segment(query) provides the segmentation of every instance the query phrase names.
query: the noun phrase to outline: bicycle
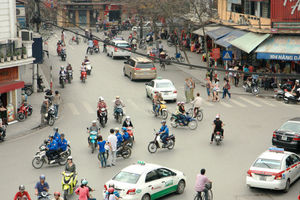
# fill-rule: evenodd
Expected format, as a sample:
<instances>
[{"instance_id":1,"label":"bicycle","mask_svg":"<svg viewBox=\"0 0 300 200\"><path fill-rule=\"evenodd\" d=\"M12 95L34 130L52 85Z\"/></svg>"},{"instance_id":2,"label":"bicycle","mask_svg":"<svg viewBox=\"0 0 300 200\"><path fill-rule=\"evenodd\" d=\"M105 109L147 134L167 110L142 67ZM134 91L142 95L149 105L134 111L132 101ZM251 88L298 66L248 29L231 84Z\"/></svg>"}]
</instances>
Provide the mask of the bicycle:
<instances>
[{"instance_id":1,"label":"bicycle","mask_svg":"<svg viewBox=\"0 0 300 200\"><path fill-rule=\"evenodd\" d=\"M181 63L185 62L185 58L182 56L180 52L176 53L175 52L175 57L171 57L171 60L174 61L181 62Z\"/></svg>"},{"instance_id":2,"label":"bicycle","mask_svg":"<svg viewBox=\"0 0 300 200\"><path fill-rule=\"evenodd\" d=\"M199 121L202 121L203 117L203 110L198 108L196 108L196 114L194 117L194 107L193 107L189 109L188 112L189 113L193 115L191 116L195 118Z\"/></svg>"},{"instance_id":3,"label":"bicycle","mask_svg":"<svg viewBox=\"0 0 300 200\"><path fill-rule=\"evenodd\" d=\"M160 61L160 69L164 71L165 71L166 67L165 69L165 62L164 61Z\"/></svg>"},{"instance_id":4,"label":"bicycle","mask_svg":"<svg viewBox=\"0 0 300 200\"><path fill-rule=\"evenodd\" d=\"M198 192L194 198L194 200L205 200L205 193L203 192ZM209 189L208 192L208 200L213 200L213 194L211 189Z\"/></svg>"}]
</instances>

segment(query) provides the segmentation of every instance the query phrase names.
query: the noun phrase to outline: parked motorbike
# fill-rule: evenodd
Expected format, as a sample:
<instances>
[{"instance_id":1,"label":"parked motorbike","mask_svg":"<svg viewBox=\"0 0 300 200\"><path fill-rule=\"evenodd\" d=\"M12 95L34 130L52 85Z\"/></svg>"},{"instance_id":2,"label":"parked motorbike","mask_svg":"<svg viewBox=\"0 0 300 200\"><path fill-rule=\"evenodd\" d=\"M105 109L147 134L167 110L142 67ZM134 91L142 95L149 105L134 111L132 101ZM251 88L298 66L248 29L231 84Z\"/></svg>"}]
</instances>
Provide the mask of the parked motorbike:
<instances>
[{"instance_id":1,"label":"parked motorbike","mask_svg":"<svg viewBox=\"0 0 300 200\"><path fill-rule=\"evenodd\" d=\"M4 139L6 136L6 125L2 125L2 127L0 129L0 141L4 141Z\"/></svg>"},{"instance_id":2,"label":"parked motorbike","mask_svg":"<svg viewBox=\"0 0 300 200\"><path fill-rule=\"evenodd\" d=\"M84 83L85 83L87 76L87 72L85 71L81 71L81 75L80 78L83 84Z\"/></svg>"},{"instance_id":3,"label":"parked motorbike","mask_svg":"<svg viewBox=\"0 0 300 200\"><path fill-rule=\"evenodd\" d=\"M86 62L85 64L86 70L87 75L91 75L91 73L92 67L90 62Z\"/></svg>"},{"instance_id":4,"label":"parked motorbike","mask_svg":"<svg viewBox=\"0 0 300 200\"><path fill-rule=\"evenodd\" d=\"M102 108L99 112L98 110L99 114L99 119L98 117L99 122L102 126L104 128L107 122L107 110L104 108Z\"/></svg>"},{"instance_id":5,"label":"parked motorbike","mask_svg":"<svg viewBox=\"0 0 300 200\"><path fill-rule=\"evenodd\" d=\"M44 191L40 193L37 198L39 200L50 200L50 194L47 192Z\"/></svg>"},{"instance_id":6,"label":"parked motorbike","mask_svg":"<svg viewBox=\"0 0 300 200\"><path fill-rule=\"evenodd\" d=\"M67 77L68 83L72 83L71 82L73 78L73 70L69 70L71 69L67 70Z\"/></svg>"},{"instance_id":7,"label":"parked motorbike","mask_svg":"<svg viewBox=\"0 0 300 200\"><path fill-rule=\"evenodd\" d=\"M220 145L222 140L221 132L219 131L217 131L214 135L214 140L216 143L216 145Z\"/></svg>"},{"instance_id":8,"label":"parked motorbike","mask_svg":"<svg viewBox=\"0 0 300 200\"><path fill-rule=\"evenodd\" d=\"M284 95L284 103L288 104L291 103L296 103L296 104L300 102L300 97L295 96L295 95L290 92L285 92ZM296 90L298 91L299 92L300 92L300 88Z\"/></svg>"},{"instance_id":9,"label":"parked motorbike","mask_svg":"<svg viewBox=\"0 0 300 200\"><path fill-rule=\"evenodd\" d=\"M72 195L74 192L75 187L76 189L77 179L77 173L69 172L62 172L63 177L62 178L62 184L63 196L64 200L67 200L67 196L70 195Z\"/></svg>"},{"instance_id":10,"label":"parked motorbike","mask_svg":"<svg viewBox=\"0 0 300 200\"><path fill-rule=\"evenodd\" d=\"M197 128L198 124L195 118L192 118L188 112L185 116L185 121L182 121L179 117L178 115L172 114L172 117L170 119L171 121L171 125L173 128L177 128L178 126L182 127L186 127L187 126L192 130L193 130Z\"/></svg>"},{"instance_id":11,"label":"parked motorbike","mask_svg":"<svg viewBox=\"0 0 300 200\"><path fill-rule=\"evenodd\" d=\"M18 121L22 122L23 121L24 121L27 117L32 115L33 110L32 106L28 104L29 105L27 105L23 103L17 110L17 117Z\"/></svg>"},{"instance_id":12,"label":"parked motorbike","mask_svg":"<svg viewBox=\"0 0 300 200\"><path fill-rule=\"evenodd\" d=\"M22 87L22 89L25 93L28 97L29 96L33 93L33 88L32 84L25 84L23 89Z\"/></svg>"},{"instance_id":13,"label":"parked motorbike","mask_svg":"<svg viewBox=\"0 0 300 200\"><path fill-rule=\"evenodd\" d=\"M158 111L156 107L154 112L153 110L153 112L156 117L158 116L162 116L163 119L167 119L168 115L168 113L166 103L165 101L161 101L160 103L160 107Z\"/></svg>"},{"instance_id":14,"label":"parked motorbike","mask_svg":"<svg viewBox=\"0 0 300 200\"><path fill-rule=\"evenodd\" d=\"M66 61L66 56L67 58L66 51L65 49L62 49L60 54L61 58L62 61Z\"/></svg>"},{"instance_id":15,"label":"parked motorbike","mask_svg":"<svg viewBox=\"0 0 300 200\"><path fill-rule=\"evenodd\" d=\"M54 160L49 161L46 155L47 148L46 145L41 145L43 146L40 146L39 150L35 155L32 161L32 165L35 169L39 169L46 163L48 163L50 165L57 164L61 165L65 165L67 162L68 153L67 151L61 152L54 156L53 159Z\"/></svg>"},{"instance_id":16,"label":"parked motorbike","mask_svg":"<svg viewBox=\"0 0 300 200\"><path fill-rule=\"evenodd\" d=\"M37 84L38 88L37 91L39 92L43 92L45 87L43 84L43 80L40 74L38 77L37 75Z\"/></svg>"},{"instance_id":17,"label":"parked motorbike","mask_svg":"<svg viewBox=\"0 0 300 200\"><path fill-rule=\"evenodd\" d=\"M260 90L260 89L257 82L254 81L250 82L247 81L243 86L243 87L245 91L246 92L253 93L251 94L255 95L259 94Z\"/></svg>"},{"instance_id":18,"label":"parked motorbike","mask_svg":"<svg viewBox=\"0 0 300 200\"><path fill-rule=\"evenodd\" d=\"M48 110L48 111L45 115L45 120L47 121L48 125L53 126L55 122L55 109L53 105L51 105Z\"/></svg>"},{"instance_id":19,"label":"parked motorbike","mask_svg":"<svg viewBox=\"0 0 300 200\"><path fill-rule=\"evenodd\" d=\"M89 146L91 147L91 153L95 153L94 152L97 147L97 143L98 133L95 131L91 131L89 132L89 128L87 128L87 132L89 133Z\"/></svg>"},{"instance_id":20,"label":"parked motorbike","mask_svg":"<svg viewBox=\"0 0 300 200\"><path fill-rule=\"evenodd\" d=\"M121 124L123 119L124 113L123 114L123 109L121 108L116 108L115 112L114 113L114 117L118 123L119 122Z\"/></svg>"},{"instance_id":21,"label":"parked motorbike","mask_svg":"<svg viewBox=\"0 0 300 200\"><path fill-rule=\"evenodd\" d=\"M148 146L148 150L150 153L154 153L156 152L158 148L167 148L168 150L172 150L174 148L175 144L175 136L173 135L168 135L170 136L166 139L167 143L168 144L164 144L160 138L158 133L154 130L154 136L155 134L154 140L151 141Z\"/></svg>"},{"instance_id":22,"label":"parked motorbike","mask_svg":"<svg viewBox=\"0 0 300 200\"><path fill-rule=\"evenodd\" d=\"M128 159L131 155L132 152L130 147L126 146L122 147L124 146L119 146L121 147L118 147L116 154L117 159L119 157L123 157L124 159ZM105 153L105 157L107 160L109 156L109 152L107 149ZM100 153L98 153L98 160L102 160L100 158Z\"/></svg>"},{"instance_id":23,"label":"parked motorbike","mask_svg":"<svg viewBox=\"0 0 300 200\"><path fill-rule=\"evenodd\" d=\"M63 88L64 88L66 80L66 75L65 74L61 74L59 78L60 84L62 89Z\"/></svg>"},{"instance_id":24,"label":"parked motorbike","mask_svg":"<svg viewBox=\"0 0 300 200\"><path fill-rule=\"evenodd\" d=\"M284 96L284 95L288 89L292 89L292 86L290 84L286 83L284 84L279 84L279 88L275 88L274 90L275 96L274 94L275 99L279 101L282 100L283 100Z\"/></svg>"}]
</instances>

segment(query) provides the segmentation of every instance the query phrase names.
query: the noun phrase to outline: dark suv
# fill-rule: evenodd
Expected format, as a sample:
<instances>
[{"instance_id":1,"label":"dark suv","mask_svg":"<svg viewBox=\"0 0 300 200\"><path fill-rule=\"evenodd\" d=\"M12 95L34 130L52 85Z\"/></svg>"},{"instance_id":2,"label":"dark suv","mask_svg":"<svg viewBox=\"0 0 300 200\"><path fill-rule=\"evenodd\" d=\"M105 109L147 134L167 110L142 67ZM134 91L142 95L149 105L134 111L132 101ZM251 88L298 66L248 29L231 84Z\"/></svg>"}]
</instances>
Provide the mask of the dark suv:
<instances>
[{"instance_id":1,"label":"dark suv","mask_svg":"<svg viewBox=\"0 0 300 200\"><path fill-rule=\"evenodd\" d=\"M285 148L283 149L287 149L299 151L300 149L300 117L299 117L288 120L287 122L286 122L278 129L273 132L272 144L275 146Z\"/></svg>"}]
</instances>

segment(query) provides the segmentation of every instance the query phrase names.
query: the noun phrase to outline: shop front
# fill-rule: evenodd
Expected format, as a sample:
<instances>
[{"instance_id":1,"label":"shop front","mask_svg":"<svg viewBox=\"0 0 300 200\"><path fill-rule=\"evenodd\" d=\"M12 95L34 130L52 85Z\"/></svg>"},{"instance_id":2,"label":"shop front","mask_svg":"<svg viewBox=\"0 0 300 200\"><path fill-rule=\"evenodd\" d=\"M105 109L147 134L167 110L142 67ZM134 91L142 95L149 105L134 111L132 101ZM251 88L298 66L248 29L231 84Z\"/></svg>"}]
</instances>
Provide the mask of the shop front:
<instances>
[{"instance_id":1,"label":"shop front","mask_svg":"<svg viewBox=\"0 0 300 200\"><path fill-rule=\"evenodd\" d=\"M18 89L20 89L24 87L24 83L23 81L19 81L18 68L19 67L12 67L10 68L0 69L0 116L1 118L5 123L8 122L14 121L16 117L16 113L18 105L18 96L20 96Z\"/></svg>"}]
</instances>

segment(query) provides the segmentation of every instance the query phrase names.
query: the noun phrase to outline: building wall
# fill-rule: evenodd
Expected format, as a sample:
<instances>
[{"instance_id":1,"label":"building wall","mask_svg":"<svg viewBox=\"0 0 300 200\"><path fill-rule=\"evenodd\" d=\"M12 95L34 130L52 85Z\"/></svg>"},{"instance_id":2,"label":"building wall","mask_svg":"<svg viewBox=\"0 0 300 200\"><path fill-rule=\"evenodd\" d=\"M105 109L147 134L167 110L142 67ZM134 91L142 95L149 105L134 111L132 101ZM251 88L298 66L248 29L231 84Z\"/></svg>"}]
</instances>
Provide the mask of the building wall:
<instances>
[{"instance_id":1,"label":"building wall","mask_svg":"<svg viewBox=\"0 0 300 200\"><path fill-rule=\"evenodd\" d=\"M3 40L11 39L12 38L16 38L16 1L14 0L1 0L0 11L0 41Z\"/></svg>"},{"instance_id":2,"label":"building wall","mask_svg":"<svg viewBox=\"0 0 300 200\"><path fill-rule=\"evenodd\" d=\"M300 3L299 1L297 0L289 1L291 0L271 0L271 18L272 22L296 22L300 23ZM299 2L299 4L297 4L298 2Z\"/></svg>"}]
</instances>

